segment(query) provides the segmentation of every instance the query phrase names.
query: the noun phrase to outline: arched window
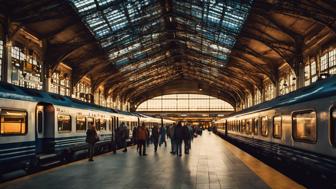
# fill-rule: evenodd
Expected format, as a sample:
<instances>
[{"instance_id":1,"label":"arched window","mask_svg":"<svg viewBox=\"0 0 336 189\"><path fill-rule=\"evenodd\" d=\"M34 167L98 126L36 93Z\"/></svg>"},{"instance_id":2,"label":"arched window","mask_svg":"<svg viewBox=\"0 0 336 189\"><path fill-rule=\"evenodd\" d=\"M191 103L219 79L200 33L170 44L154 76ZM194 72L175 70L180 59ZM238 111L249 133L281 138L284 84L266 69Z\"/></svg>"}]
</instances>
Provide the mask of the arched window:
<instances>
[{"instance_id":1,"label":"arched window","mask_svg":"<svg viewBox=\"0 0 336 189\"><path fill-rule=\"evenodd\" d=\"M233 106L228 103L224 101L217 98L205 95L195 94L174 94L170 95L166 95L155 97L146 101L142 103L137 107L137 111L234 111Z\"/></svg>"}]
</instances>

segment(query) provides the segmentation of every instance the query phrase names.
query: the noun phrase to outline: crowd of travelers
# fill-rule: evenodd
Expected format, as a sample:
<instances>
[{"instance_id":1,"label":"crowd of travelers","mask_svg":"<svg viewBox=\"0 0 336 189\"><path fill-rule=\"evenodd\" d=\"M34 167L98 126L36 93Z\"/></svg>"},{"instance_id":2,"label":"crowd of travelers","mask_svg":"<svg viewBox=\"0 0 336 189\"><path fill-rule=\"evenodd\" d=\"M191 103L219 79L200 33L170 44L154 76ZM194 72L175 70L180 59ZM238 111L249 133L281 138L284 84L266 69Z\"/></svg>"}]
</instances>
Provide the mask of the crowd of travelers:
<instances>
[{"instance_id":1,"label":"crowd of travelers","mask_svg":"<svg viewBox=\"0 0 336 189\"><path fill-rule=\"evenodd\" d=\"M154 146L154 152L156 153L159 147L163 146L167 148L167 138L169 138L171 142L171 151L170 153L178 156L182 156L182 144L184 144L184 154L189 154L191 147L191 143L196 134L201 134L199 127L192 127L191 125L187 124L182 125L182 122L177 122L179 123L168 126L161 125L160 127L156 124L150 129L143 123L139 126L133 128L131 140L130 142L137 145L137 151L140 156L147 156L146 150L147 146L152 142ZM112 142L111 146L112 148L112 152L115 153L118 148L123 148L123 152L127 152L127 143L129 139L129 130L126 124L123 121L120 126L115 129L115 132L112 132ZM94 144L99 141L99 138L94 125L91 125L87 131L86 143L88 143L89 157L89 161L93 161L94 148Z\"/></svg>"}]
</instances>

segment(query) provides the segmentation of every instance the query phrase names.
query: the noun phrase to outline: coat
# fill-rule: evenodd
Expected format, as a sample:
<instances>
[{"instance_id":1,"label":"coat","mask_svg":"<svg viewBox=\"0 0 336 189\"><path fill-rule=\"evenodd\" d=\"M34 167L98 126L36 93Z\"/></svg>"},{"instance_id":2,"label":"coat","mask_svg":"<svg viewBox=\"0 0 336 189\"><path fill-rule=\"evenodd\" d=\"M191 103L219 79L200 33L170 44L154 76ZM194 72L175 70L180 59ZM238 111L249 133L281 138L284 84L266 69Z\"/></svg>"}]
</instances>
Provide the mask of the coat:
<instances>
[{"instance_id":1,"label":"coat","mask_svg":"<svg viewBox=\"0 0 336 189\"><path fill-rule=\"evenodd\" d=\"M183 133L183 140L191 140L191 134L189 128L187 126L183 126L185 127L182 127Z\"/></svg>"},{"instance_id":2,"label":"coat","mask_svg":"<svg viewBox=\"0 0 336 189\"><path fill-rule=\"evenodd\" d=\"M140 140L147 140L149 137L149 135L145 127L139 127L137 133L137 139Z\"/></svg>"},{"instance_id":3,"label":"coat","mask_svg":"<svg viewBox=\"0 0 336 189\"><path fill-rule=\"evenodd\" d=\"M86 142L90 144L93 144L97 142L98 140L99 142L99 139L97 133L95 129L90 128L90 129L87 130L86 135Z\"/></svg>"},{"instance_id":4,"label":"coat","mask_svg":"<svg viewBox=\"0 0 336 189\"><path fill-rule=\"evenodd\" d=\"M178 125L175 127L174 137L172 138L175 138L177 140L183 140L184 139L183 134L183 127Z\"/></svg>"},{"instance_id":5,"label":"coat","mask_svg":"<svg viewBox=\"0 0 336 189\"><path fill-rule=\"evenodd\" d=\"M153 139L158 139L159 137L159 131L158 127L153 127L152 130L152 135Z\"/></svg>"},{"instance_id":6,"label":"coat","mask_svg":"<svg viewBox=\"0 0 336 189\"><path fill-rule=\"evenodd\" d=\"M177 126L171 126L168 128L167 135L170 139L174 139L175 127Z\"/></svg>"}]
</instances>

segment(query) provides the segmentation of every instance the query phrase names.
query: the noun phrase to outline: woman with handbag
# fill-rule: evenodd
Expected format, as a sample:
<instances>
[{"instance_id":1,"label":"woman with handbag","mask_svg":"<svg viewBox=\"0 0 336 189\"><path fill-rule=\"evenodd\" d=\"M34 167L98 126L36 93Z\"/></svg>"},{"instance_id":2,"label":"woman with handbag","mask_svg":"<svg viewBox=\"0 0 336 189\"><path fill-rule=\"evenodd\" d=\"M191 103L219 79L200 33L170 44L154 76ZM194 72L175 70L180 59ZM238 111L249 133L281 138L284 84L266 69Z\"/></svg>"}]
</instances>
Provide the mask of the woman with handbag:
<instances>
[{"instance_id":1,"label":"woman with handbag","mask_svg":"<svg viewBox=\"0 0 336 189\"><path fill-rule=\"evenodd\" d=\"M89 126L88 124L89 128L86 133L86 141L88 144L88 148L89 160L87 161L93 161L94 150L94 146L97 141L99 141L99 138L94 124L90 124Z\"/></svg>"}]
</instances>

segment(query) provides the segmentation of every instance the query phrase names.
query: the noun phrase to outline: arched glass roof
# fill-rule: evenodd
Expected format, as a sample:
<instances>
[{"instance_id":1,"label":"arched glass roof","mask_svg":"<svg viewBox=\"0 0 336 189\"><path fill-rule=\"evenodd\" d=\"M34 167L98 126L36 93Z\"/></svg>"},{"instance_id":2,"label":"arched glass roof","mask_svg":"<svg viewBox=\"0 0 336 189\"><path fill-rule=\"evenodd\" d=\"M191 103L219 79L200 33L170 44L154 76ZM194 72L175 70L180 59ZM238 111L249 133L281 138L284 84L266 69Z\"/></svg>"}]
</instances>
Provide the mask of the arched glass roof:
<instances>
[{"instance_id":1,"label":"arched glass roof","mask_svg":"<svg viewBox=\"0 0 336 189\"><path fill-rule=\"evenodd\" d=\"M212 64L221 67L228 61L228 57L251 7L252 0L230 0L224 1L206 0L194 1L196 0L185 1L171 0L167 1L151 0L67 0L72 3L81 18L91 31L95 37L100 43L103 49L108 53L109 61L118 67L138 62L148 64L163 61L172 56L183 56L192 62L196 59L202 61L207 64ZM176 48L183 48L183 52L173 50ZM143 62L145 58L150 58Z\"/></svg>"},{"instance_id":2,"label":"arched glass roof","mask_svg":"<svg viewBox=\"0 0 336 189\"><path fill-rule=\"evenodd\" d=\"M215 112L222 111L234 111L233 107L228 103L224 101L211 96L196 94L172 94L170 95L166 95L155 97L146 101L142 103L137 107L137 111L162 111L167 112L172 111L176 112L177 111L217 111Z\"/></svg>"}]
</instances>

